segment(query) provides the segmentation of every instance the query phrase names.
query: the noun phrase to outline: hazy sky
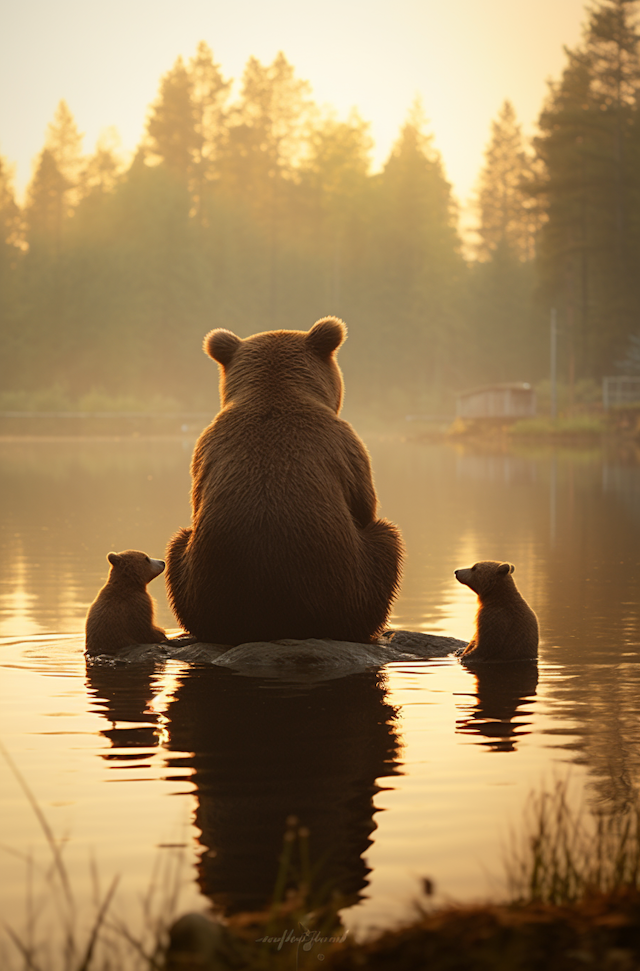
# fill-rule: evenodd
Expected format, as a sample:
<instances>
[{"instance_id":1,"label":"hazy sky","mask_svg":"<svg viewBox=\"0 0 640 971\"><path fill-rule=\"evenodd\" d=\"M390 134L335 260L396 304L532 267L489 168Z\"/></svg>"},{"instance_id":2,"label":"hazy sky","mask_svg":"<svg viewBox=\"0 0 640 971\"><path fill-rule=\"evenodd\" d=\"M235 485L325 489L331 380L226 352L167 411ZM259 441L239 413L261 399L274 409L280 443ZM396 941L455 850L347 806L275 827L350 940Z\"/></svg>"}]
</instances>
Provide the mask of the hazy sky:
<instances>
[{"instance_id":1,"label":"hazy sky","mask_svg":"<svg viewBox=\"0 0 640 971\"><path fill-rule=\"evenodd\" d=\"M249 55L269 63L281 49L301 77L310 81L316 102L333 105L343 117L354 105L371 125L378 162L384 159L416 94L420 94L449 179L463 202L474 186L491 123L506 96L511 99L527 133L532 133L549 77L558 77L565 61L562 46L577 43L584 18L584 0L282 0L8 0L4 0L0 23L0 152L16 169L16 184L20 190L30 178L32 160L42 148L45 130L61 97L66 100L85 138L85 151L91 151L102 128L116 126L125 149L132 150L140 139L148 106L157 94L159 79L179 55L191 57L199 40L206 39L225 76L239 79Z\"/></svg>"}]
</instances>

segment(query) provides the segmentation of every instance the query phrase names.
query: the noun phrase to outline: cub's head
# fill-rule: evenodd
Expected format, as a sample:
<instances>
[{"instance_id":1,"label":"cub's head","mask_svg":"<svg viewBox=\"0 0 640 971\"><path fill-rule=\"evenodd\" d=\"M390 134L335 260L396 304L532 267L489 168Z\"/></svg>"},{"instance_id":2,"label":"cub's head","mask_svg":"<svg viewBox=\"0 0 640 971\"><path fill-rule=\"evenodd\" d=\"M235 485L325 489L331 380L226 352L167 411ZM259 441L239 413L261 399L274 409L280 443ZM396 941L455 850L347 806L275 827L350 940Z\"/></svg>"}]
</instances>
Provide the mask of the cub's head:
<instances>
[{"instance_id":1,"label":"cub's head","mask_svg":"<svg viewBox=\"0 0 640 971\"><path fill-rule=\"evenodd\" d=\"M111 565L110 578L130 582L132 586L144 586L163 572L165 565L164 561L151 558L142 551L132 550L126 550L119 553L111 552L106 556Z\"/></svg>"},{"instance_id":2,"label":"cub's head","mask_svg":"<svg viewBox=\"0 0 640 971\"><path fill-rule=\"evenodd\" d=\"M487 560L475 563L472 567L458 569L453 572L459 582L468 586L481 597L487 594L498 585L509 581L515 569L514 565L504 562Z\"/></svg>"},{"instance_id":3,"label":"cub's head","mask_svg":"<svg viewBox=\"0 0 640 971\"><path fill-rule=\"evenodd\" d=\"M213 330L204 338L204 351L221 365L220 391L223 404L243 398L270 403L292 394L311 395L338 412L342 403L343 386L342 375L335 358L335 353L346 338L346 325L336 317L327 317L318 321L308 332L283 330L260 333L243 340L228 330L220 329Z\"/></svg>"}]
</instances>

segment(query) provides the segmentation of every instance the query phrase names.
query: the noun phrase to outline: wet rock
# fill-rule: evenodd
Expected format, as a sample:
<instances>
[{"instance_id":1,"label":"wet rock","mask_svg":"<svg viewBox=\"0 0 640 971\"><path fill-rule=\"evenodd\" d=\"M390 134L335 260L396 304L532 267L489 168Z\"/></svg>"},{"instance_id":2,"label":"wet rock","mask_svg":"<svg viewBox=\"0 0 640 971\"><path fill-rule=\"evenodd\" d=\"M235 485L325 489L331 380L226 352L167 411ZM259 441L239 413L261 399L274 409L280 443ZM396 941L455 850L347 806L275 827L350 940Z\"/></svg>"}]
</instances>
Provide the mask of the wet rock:
<instances>
[{"instance_id":1,"label":"wet rock","mask_svg":"<svg viewBox=\"0 0 640 971\"><path fill-rule=\"evenodd\" d=\"M386 630L377 642L416 658L428 659L438 657L444 657L461 652L467 645L467 641L447 636L397 629L399 630Z\"/></svg>"},{"instance_id":2,"label":"wet rock","mask_svg":"<svg viewBox=\"0 0 640 971\"><path fill-rule=\"evenodd\" d=\"M391 661L406 659L411 656L385 644L362 644L324 639L285 639L274 642L261 642L249 643L228 649L212 663L228 668L246 676L269 678L286 678L294 674L297 681L308 681L325 680L379 667Z\"/></svg>"},{"instance_id":3,"label":"wet rock","mask_svg":"<svg viewBox=\"0 0 640 971\"><path fill-rule=\"evenodd\" d=\"M250 677L287 679L295 675L295 680L304 681L323 680L377 668L391 662L445 657L465 648L466 642L450 637L400 630L388 631L374 643L364 644L326 639L283 639L272 642L253 642L232 647L198 642L185 638L158 645L134 645L120 652L117 657L109 656L88 659L88 663L114 665L154 660L159 662L171 659L191 663L204 663L216 665Z\"/></svg>"}]
</instances>

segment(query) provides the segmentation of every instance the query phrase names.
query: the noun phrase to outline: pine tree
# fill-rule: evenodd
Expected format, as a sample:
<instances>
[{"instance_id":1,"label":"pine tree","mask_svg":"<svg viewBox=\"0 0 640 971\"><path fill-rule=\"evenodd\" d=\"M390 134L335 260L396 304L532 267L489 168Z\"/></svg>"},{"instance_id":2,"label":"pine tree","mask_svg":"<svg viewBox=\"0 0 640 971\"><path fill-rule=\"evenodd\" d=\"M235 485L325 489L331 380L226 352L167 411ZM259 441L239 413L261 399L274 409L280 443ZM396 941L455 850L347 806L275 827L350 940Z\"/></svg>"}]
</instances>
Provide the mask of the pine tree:
<instances>
[{"instance_id":1,"label":"pine tree","mask_svg":"<svg viewBox=\"0 0 640 971\"><path fill-rule=\"evenodd\" d=\"M245 69L240 103L236 107L237 119L240 125L251 129L261 137L261 149L265 154L270 164L283 174L290 173L300 159L303 150L305 130L311 105L308 82L296 78L294 68L280 51L271 65L262 65L256 58L250 57Z\"/></svg>"},{"instance_id":2,"label":"pine tree","mask_svg":"<svg viewBox=\"0 0 640 971\"><path fill-rule=\"evenodd\" d=\"M21 249L22 233L21 216L20 209L15 200L11 174L5 160L0 157L0 247L2 251L2 266L11 267Z\"/></svg>"},{"instance_id":3,"label":"pine tree","mask_svg":"<svg viewBox=\"0 0 640 971\"><path fill-rule=\"evenodd\" d=\"M460 278L463 268L456 226L457 212L439 155L426 131L422 107L415 103L379 179L377 217L372 228L377 254L371 267L371 291L374 296L378 321L378 342L384 349L384 367L409 394L415 408L431 407L443 385L456 379L459 356L457 352L461 321L458 295Z\"/></svg>"},{"instance_id":4,"label":"pine tree","mask_svg":"<svg viewBox=\"0 0 640 971\"><path fill-rule=\"evenodd\" d=\"M11 176L5 161L0 157L0 377L5 388L12 384L13 372L24 349L18 325L19 305L18 276L23 255L23 229L20 209L16 203Z\"/></svg>"},{"instance_id":5,"label":"pine tree","mask_svg":"<svg viewBox=\"0 0 640 971\"><path fill-rule=\"evenodd\" d=\"M244 225L243 233L254 246L259 246L256 230L262 237L261 252L255 252L247 282L254 296L254 316L263 315L266 306L267 326L278 327L288 316L288 274L283 274L283 258L287 247L288 225L296 205L298 168L305 151L308 124L311 108L308 83L296 78L294 69L280 52L271 65L263 65L255 58L250 58L245 68L240 99L232 108L224 148L219 160L219 192L233 201L239 223Z\"/></svg>"},{"instance_id":6,"label":"pine tree","mask_svg":"<svg viewBox=\"0 0 640 971\"><path fill-rule=\"evenodd\" d=\"M194 354L210 324L204 307L207 276L198 224L191 216L191 199L188 187L165 165L146 165L144 152L140 150L116 187L112 205L113 239L117 245L113 267L116 283L111 301L113 317L109 338L114 347L118 378L121 383L133 382L152 391L162 384L168 394L189 395L189 368L202 363Z\"/></svg>"},{"instance_id":7,"label":"pine tree","mask_svg":"<svg viewBox=\"0 0 640 971\"><path fill-rule=\"evenodd\" d=\"M45 146L28 189L25 210L28 250L22 265L20 324L25 338L31 345L30 380L74 385L78 375L87 375L87 348L92 339L96 311L91 292L93 277L87 270L87 262L95 251L96 220L83 219L82 225L76 225L76 213L80 211L90 187L88 180L90 169L81 153L81 137L66 103L60 102L53 121L48 128Z\"/></svg>"},{"instance_id":8,"label":"pine tree","mask_svg":"<svg viewBox=\"0 0 640 971\"><path fill-rule=\"evenodd\" d=\"M66 202L67 194L72 187L71 183L62 173L51 150L45 147L42 152L33 178L28 188L26 210L27 240L31 249L35 246L44 247L59 253L62 239L63 223L69 211Z\"/></svg>"},{"instance_id":9,"label":"pine tree","mask_svg":"<svg viewBox=\"0 0 640 971\"><path fill-rule=\"evenodd\" d=\"M45 146L50 152L58 169L69 185L65 195L67 205L72 206L76 204L83 191L82 176L85 161L82 154L82 144L83 136L78 130L74 119L65 101L61 100L58 105L52 122L48 125Z\"/></svg>"},{"instance_id":10,"label":"pine tree","mask_svg":"<svg viewBox=\"0 0 640 971\"><path fill-rule=\"evenodd\" d=\"M491 139L485 153L485 166L480 176L477 197L479 224L477 231L479 237L478 254L481 259L488 259L502 243L520 260L532 259L535 253L535 241L540 222L540 215L527 187L534 177L532 162L524 147L521 129L511 102L505 100L497 119L491 123Z\"/></svg>"},{"instance_id":11,"label":"pine tree","mask_svg":"<svg viewBox=\"0 0 640 971\"><path fill-rule=\"evenodd\" d=\"M373 143L369 134L369 125L360 118L357 112L352 112L347 121L342 122L330 116L312 128L309 140L308 154L301 166L302 195L308 200L308 207L302 206L302 217L296 233L298 239L307 239L316 259L324 262L324 280L323 295L334 314L349 313L342 307L352 287L354 250L361 249L362 216L370 195L370 157Z\"/></svg>"},{"instance_id":12,"label":"pine tree","mask_svg":"<svg viewBox=\"0 0 640 971\"><path fill-rule=\"evenodd\" d=\"M582 47L567 52L568 64L561 81L551 86L549 98L540 118L541 135L535 145L545 171L535 188L548 217L541 235L539 266L543 293L548 303L559 308L566 341L569 381L575 376L599 376L613 368L637 319L640 302L636 268L639 255L637 216L640 182L637 147L637 100L640 89L639 37L631 19L636 0L601 0L592 11Z\"/></svg>"},{"instance_id":13,"label":"pine tree","mask_svg":"<svg viewBox=\"0 0 640 971\"><path fill-rule=\"evenodd\" d=\"M67 282L65 248L70 209L67 199L72 185L59 169L53 154L49 148L44 148L41 154L32 181L28 187L25 211L27 253L22 263L20 278L20 327L26 346L30 345L30 358L14 361L16 373L21 374L29 388L44 382L48 385L64 382L65 374L72 363L65 319L67 306L66 292Z\"/></svg>"},{"instance_id":14,"label":"pine tree","mask_svg":"<svg viewBox=\"0 0 640 971\"><path fill-rule=\"evenodd\" d=\"M193 96L193 81L181 57L178 57L172 69L165 74L161 81L159 96L153 106L147 124L147 132L150 152L165 165L170 174L187 186L194 175L203 148L203 135L197 129L199 119Z\"/></svg>"},{"instance_id":15,"label":"pine tree","mask_svg":"<svg viewBox=\"0 0 640 971\"><path fill-rule=\"evenodd\" d=\"M82 181L85 193L90 194L112 192L116 186L122 165L117 153L120 141L116 128L109 128L102 132L97 142L95 152L87 161L82 176Z\"/></svg>"},{"instance_id":16,"label":"pine tree","mask_svg":"<svg viewBox=\"0 0 640 971\"><path fill-rule=\"evenodd\" d=\"M250 57L244 72L240 99L230 112L225 153L221 163L223 176L227 185L252 204L256 212L267 212L267 220L272 216L274 188L280 180L294 178L296 168L304 155L311 102L308 97L309 87L307 82L295 78L295 71L280 52L271 65L262 65L256 58Z\"/></svg>"},{"instance_id":17,"label":"pine tree","mask_svg":"<svg viewBox=\"0 0 640 971\"><path fill-rule=\"evenodd\" d=\"M191 83L191 96L195 118L195 131L199 140L194 160L195 176L194 192L198 209L205 184L216 175L215 166L225 133L226 113L226 104L230 93L231 81L223 79L219 65L214 63L211 48L202 40L197 47L196 55L189 61L188 72Z\"/></svg>"},{"instance_id":18,"label":"pine tree","mask_svg":"<svg viewBox=\"0 0 640 971\"><path fill-rule=\"evenodd\" d=\"M535 346L532 323L533 261L541 216L536 198L532 196L530 187L535 177L534 162L526 149L513 106L506 100L491 127L491 137L485 153L485 164L478 180L476 208L478 217L476 253L480 259L470 265L468 319L470 327L467 349L473 352L469 357L469 379L475 382L530 380L536 377L540 363L532 352Z\"/></svg>"},{"instance_id":19,"label":"pine tree","mask_svg":"<svg viewBox=\"0 0 640 971\"><path fill-rule=\"evenodd\" d=\"M71 215L83 192L83 171L84 161L81 150L82 136L78 131L72 115L65 101L60 100L53 121L48 125L44 148L41 154L32 180L28 188L26 211L29 244L48 247L59 253L65 224Z\"/></svg>"}]
</instances>

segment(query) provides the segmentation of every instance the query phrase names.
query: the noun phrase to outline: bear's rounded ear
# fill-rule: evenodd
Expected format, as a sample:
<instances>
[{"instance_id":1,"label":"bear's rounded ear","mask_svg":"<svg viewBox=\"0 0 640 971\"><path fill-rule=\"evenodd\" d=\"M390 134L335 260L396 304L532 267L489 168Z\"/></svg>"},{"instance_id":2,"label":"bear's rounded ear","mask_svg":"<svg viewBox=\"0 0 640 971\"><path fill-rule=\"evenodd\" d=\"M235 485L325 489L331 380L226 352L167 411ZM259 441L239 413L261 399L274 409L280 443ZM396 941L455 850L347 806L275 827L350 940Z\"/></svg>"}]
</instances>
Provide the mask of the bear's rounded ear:
<instances>
[{"instance_id":1,"label":"bear's rounded ear","mask_svg":"<svg viewBox=\"0 0 640 971\"><path fill-rule=\"evenodd\" d=\"M226 367L231 361L242 340L230 331L225 329L214 329L205 336L203 344L203 349L211 358Z\"/></svg>"},{"instance_id":2,"label":"bear's rounded ear","mask_svg":"<svg viewBox=\"0 0 640 971\"><path fill-rule=\"evenodd\" d=\"M514 572L515 567L508 563L504 562L499 565L496 572L500 575L506 575Z\"/></svg>"},{"instance_id":3,"label":"bear's rounded ear","mask_svg":"<svg viewBox=\"0 0 640 971\"><path fill-rule=\"evenodd\" d=\"M111 565L116 565L120 561L120 557L116 552L111 552L106 556Z\"/></svg>"},{"instance_id":4,"label":"bear's rounded ear","mask_svg":"<svg viewBox=\"0 0 640 971\"><path fill-rule=\"evenodd\" d=\"M326 358L336 350L343 342L347 335L346 325L337 317L326 317L316 322L306 336L306 340L311 349L322 358Z\"/></svg>"}]
</instances>

